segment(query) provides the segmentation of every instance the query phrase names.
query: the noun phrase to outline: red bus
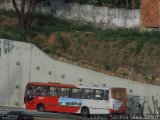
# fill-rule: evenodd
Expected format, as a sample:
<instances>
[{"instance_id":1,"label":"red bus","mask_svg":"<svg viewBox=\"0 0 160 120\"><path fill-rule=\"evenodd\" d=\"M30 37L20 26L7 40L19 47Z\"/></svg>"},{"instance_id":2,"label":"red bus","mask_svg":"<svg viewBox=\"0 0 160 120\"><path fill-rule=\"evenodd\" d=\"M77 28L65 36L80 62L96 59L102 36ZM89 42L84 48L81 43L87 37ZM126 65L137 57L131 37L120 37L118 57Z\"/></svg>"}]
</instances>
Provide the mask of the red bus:
<instances>
[{"instance_id":1,"label":"red bus","mask_svg":"<svg viewBox=\"0 0 160 120\"><path fill-rule=\"evenodd\" d=\"M53 83L33 82L29 82L26 87L26 89L24 99L25 106L27 110L37 110L42 112L44 111L70 113L79 113L83 115L83 116L87 116L90 114L112 114L125 113L126 111L126 88L116 88L96 87L91 87L79 86L68 84Z\"/></svg>"}]
</instances>

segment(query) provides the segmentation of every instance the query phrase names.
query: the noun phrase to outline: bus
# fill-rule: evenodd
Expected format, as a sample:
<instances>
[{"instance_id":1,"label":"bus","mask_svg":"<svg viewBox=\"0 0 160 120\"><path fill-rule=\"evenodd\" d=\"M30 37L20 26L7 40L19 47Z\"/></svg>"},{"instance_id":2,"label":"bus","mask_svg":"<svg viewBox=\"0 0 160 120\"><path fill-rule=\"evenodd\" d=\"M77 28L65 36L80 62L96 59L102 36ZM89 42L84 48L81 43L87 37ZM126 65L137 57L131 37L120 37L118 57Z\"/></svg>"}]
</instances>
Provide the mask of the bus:
<instances>
[{"instance_id":1,"label":"bus","mask_svg":"<svg viewBox=\"0 0 160 120\"><path fill-rule=\"evenodd\" d=\"M27 82L24 98L25 108L28 110L37 110L41 112L45 112L46 111L51 112L72 113L76 113L80 114L84 116L88 116L91 114L122 114L126 112L126 105L127 101L126 94L126 88L117 88L97 87L92 87L84 86L80 85L80 86L69 84L54 83L48 82L50 83L38 82L29 82L28 84Z\"/></svg>"}]
</instances>

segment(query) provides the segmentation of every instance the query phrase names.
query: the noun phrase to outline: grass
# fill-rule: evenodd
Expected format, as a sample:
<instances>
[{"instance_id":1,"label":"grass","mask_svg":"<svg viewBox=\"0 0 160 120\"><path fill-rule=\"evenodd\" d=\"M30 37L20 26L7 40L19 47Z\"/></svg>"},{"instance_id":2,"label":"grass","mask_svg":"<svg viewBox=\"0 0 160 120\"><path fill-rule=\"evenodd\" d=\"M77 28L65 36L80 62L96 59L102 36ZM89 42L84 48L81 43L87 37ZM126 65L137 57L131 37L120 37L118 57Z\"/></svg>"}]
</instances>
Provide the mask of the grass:
<instances>
[{"instance_id":1,"label":"grass","mask_svg":"<svg viewBox=\"0 0 160 120\"><path fill-rule=\"evenodd\" d=\"M119 40L123 42L120 44L126 44L132 41L143 41L143 43L148 42L154 43L158 44L156 43L160 44L160 33L158 31L144 32L142 33L135 29L128 29L121 28L117 29L108 29L104 30L98 29L96 31L95 30L96 34L94 34L94 37L98 38L97 39L106 41L111 40Z\"/></svg>"},{"instance_id":2,"label":"grass","mask_svg":"<svg viewBox=\"0 0 160 120\"><path fill-rule=\"evenodd\" d=\"M4 32L9 32L14 34L21 33L21 29L20 31L19 27L15 26L3 25L2 28Z\"/></svg>"},{"instance_id":3,"label":"grass","mask_svg":"<svg viewBox=\"0 0 160 120\"><path fill-rule=\"evenodd\" d=\"M58 47L64 49L62 50L66 50L69 46L70 45L69 41L68 41L62 37L60 33L58 32L56 35L57 41L57 45Z\"/></svg>"},{"instance_id":4,"label":"grass","mask_svg":"<svg viewBox=\"0 0 160 120\"><path fill-rule=\"evenodd\" d=\"M14 26L4 25L0 25L0 31L1 29L0 38L10 39L14 40L23 41L24 37L24 36L18 26Z\"/></svg>"},{"instance_id":5,"label":"grass","mask_svg":"<svg viewBox=\"0 0 160 120\"><path fill-rule=\"evenodd\" d=\"M0 10L0 18L1 18L5 16L12 18L16 17L15 16L15 15L14 11L10 10L8 11L1 9Z\"/></svg>"},{"instance_id":6,"label":"grass","mask_svg":"<svg viewBox=\"0 0 160 120\"><path fill-rule=\"evenodd\" d=\"M110 63L109 65L107 58L106 60L105 58L104 65L104 67L108 72L111 68Z\"/></svg>"}]
</instances>

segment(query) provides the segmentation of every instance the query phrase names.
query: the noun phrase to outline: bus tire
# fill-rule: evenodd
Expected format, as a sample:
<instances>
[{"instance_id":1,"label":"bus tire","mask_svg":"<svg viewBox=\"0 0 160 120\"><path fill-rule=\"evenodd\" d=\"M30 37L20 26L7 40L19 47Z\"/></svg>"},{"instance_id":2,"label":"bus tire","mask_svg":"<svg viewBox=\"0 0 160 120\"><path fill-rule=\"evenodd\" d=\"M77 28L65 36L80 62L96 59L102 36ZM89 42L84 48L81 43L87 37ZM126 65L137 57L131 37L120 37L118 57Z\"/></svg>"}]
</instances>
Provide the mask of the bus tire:
<instances>
[{"instance_id":1,"label":"bus tire","mask_svg":"<svg viewBox=\"0 0 160 120\"><path fill-rule=\"evenodd\" d=\"M45 112L45 106L43 104L39 104L37 107L37 110L40 112Z\"/></svg>"},{"instance_id":2,"label":"bus tire","mask_svg":"<svg viewBox=\"0 0 160 120\"><path fill-rule=\"evenodd\" d=\"M89 117L90 113L88 108L87 107L83 107L81 110L81 115L85 117Z\"/></svg>"}]
</instances>

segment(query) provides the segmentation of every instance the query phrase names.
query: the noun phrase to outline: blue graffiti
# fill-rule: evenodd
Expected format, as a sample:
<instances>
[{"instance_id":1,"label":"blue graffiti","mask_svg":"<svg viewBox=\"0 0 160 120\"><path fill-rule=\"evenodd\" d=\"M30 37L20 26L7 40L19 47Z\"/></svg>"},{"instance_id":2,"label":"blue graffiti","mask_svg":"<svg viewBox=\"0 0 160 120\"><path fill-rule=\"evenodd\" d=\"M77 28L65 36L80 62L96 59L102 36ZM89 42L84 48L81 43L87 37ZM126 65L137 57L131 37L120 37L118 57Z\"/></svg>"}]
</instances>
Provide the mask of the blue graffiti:
<instances>
[{"instance_id":1,"label":"blue graffiti","mask_svg":"<svg viewBox=\"0 0 160 120\"><path fill-rule=\"evenodd\" d=\"M0 41L0 56L1 58L3 51L5 55L6 54L7 54L11 52L14 47L13 42L14 41L7 40L2 41L4 42Z\"/></svg>"},{"instance_id":2,"label":"blue graffiti","mask_svg":"<svg viewBox=\"0 0 160 120\"><path fill-rule=\"evenodd\" d=\"M10 51L14 48L13 41L6 40L3 42L4 48L4 53L7 54L10 52L12 52Z\"/></svg>"}]
</instances>

